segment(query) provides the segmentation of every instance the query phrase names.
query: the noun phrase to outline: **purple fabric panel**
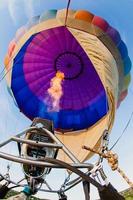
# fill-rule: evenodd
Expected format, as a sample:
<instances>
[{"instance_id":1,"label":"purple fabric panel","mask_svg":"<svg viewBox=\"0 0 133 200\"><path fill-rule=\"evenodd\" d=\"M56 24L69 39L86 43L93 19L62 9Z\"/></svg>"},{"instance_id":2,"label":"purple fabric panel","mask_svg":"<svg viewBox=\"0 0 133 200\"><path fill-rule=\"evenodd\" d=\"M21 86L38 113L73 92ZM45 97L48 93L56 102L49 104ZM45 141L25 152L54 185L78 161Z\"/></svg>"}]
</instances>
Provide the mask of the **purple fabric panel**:
<instances>
[{"instance_id":1,"label":"purple fabric panel","mask_svg":"<svg viewBox=\"0 0 133 200\"><path fill-rule=\"evenodd\" d=\"M120 42L121 40L121 38L119 32L114 28L113 27L109 27L106 32L111 38L114 42L117 46Z\"/></svg>"},{"instance_id":2,"label":"purple fabric panel","mask_svg":"<svg viewBox=\"0 0 133 200\"><path fill-rule=\"evenodd\" d=\"M60 106L62 110L69 109L77 110L82 109L96 102L104 92L104 89L99 77L93 65L84 50L73 36L68 30L67 28L63 27L56 28L50 29L37 34L33 39L27 48L24 58L24 70L25 78L31 90L41 101L45 101L47 95L47 91L50 86L50 81L56 74L58 70L64 73L65 79L62 84L63 91L63 95L60 101Z\"/></svg>"}]
</instances>

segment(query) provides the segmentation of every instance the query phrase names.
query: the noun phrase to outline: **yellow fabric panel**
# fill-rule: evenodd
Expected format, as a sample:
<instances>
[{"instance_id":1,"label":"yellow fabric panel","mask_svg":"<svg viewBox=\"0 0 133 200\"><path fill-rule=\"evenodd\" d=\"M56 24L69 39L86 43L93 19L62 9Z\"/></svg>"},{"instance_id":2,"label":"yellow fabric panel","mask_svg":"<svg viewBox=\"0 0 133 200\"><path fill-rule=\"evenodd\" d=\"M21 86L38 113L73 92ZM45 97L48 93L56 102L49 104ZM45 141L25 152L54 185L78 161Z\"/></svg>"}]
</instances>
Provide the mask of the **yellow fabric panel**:
<instances>
[{"instance_id":1,"label":"yellow fabric panel","mask_svg":"<svg viewBox=\"0 0 133 200\"><path fill-rule=\"evenodd\" d=\"M65 19L66 16L66 9L61 9L63 10L58 10L56 16L56 18L64 18ZM75 14L76 11L74 10L68 10L68 18L74 18ZM64 22L66 21L64 19Z\"/></svg>"},{"instance_id":2,"label":"yellow fabric panel","mask_svg":"<svg viewBox=\"0 0 133 200\"><path fill-rule=\"evenodd\" d=\"M109 51L97 37L93 35L77 30L70 28L69 29L74 36L75 37L86 52L86 53L91 60L105 88L109 88L109 89L113 94L115 98L115 102L116 104L118 99L118 95L119 87L118 89L119 76L117 68L116 62L112 55Z\"/></svg>"},{"instance_id":3,"label":"yellow fabric panel","mask_svg":"<svg viewBox=\"0 0 133 200\"><path fill-rule=\"evenodd\" d=\"M91 23L94 16L93 14L87 11L83 10L78 10L75 14L75 19L83 20L88 22Z\"/></svg>"},{"instance_id":4,"label":"yellow fabric panel","mask_svg":"<svg viewBox=\"0 0 133 200\"><path fill-rule=\"evenodd\" d=\"M121 92L124 84L124 66L122 58L120 53L116 46L109 37L109 36L105 34L103 35L98 36L98 37L102 42L108 49L111 53L115 59L117 64L117 68L119 72L119 84L118 82L119 88L119 96Z\"/></svg>"},{"instance_id":5,"label":"yellow fabric panel","mask_svg":"<svg viewBox=\"0 0 133 200\"><path fill-rule=\"evenodd\" d=\"M131 74L128 74L128 75L124 77L124 84L123 91L127 89L131 81Z\"/></svg>"}]
</instances>

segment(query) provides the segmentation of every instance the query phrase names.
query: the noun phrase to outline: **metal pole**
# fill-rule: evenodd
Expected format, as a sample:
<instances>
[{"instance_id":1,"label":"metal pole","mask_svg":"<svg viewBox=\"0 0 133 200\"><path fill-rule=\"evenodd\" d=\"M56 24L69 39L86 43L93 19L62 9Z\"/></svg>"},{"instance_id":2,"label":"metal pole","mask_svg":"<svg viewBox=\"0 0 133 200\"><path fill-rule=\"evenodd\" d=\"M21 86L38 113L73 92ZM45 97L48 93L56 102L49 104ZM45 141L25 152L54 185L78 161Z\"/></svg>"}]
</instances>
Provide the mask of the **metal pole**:
<instances>
[{"instance_id":1,"label":"metal pole","mask_svg":"<svg viewBox=\"0 0 133 200\"><path fill-rule=\"evenodd\" d=\"M83 187L85 196L85 200L90 200L90 183L86 181L83 181Z\"/></svg>"},{"instance_id":2,"label":"metal pole","mask_svg":"<svg viewBox=\"0 0 133 200\"><path fill-rule=\"evenodd\" d=\"M27 129L26 129L20 133L14 136L19 137L25 134L25 132L35 130L38 128L36 127L31 127ZM1 143L0 142L0 147L2 147L7 144L11 142L12 140L12 138L11 138L7 140Z\"/></svg>"},{"instance_id":3,"label":"metal pole","mask_svg":"<svg viewBox=\"0 0 133 200\"><path fill-rule=\"evenodd\" d=\"M62 145L59 144L47 143L37 141L33 141L28 139L24 139L16 137L12 137L11 140L21 143L25 143L33 146L42 147L48 147L53 148L62 149Z\"/></svg>"},{"instance_id":4,"label":"metal pole","mask_svg":"<svg viewBox=\"0 0 133 200\"><path fill-rule=\"evenodd\" d=\"M0 158L1 158L15 162L25 164L38 166L42 166L52 168L67 168L62 166L61 166L58 164L53 164L46 161L45 162L45 158L44 161L42 160L43 161L31 159L27 157L27 158L15 156L11 155L6 153L0 152ZM83 168L92 169L92 165L88 164L77 163L77 164L75 163L73 163L68 165L71 165L72 167L79 168ZM47 157L46 159L48 159Z\"/></svg>"}]
</instances>

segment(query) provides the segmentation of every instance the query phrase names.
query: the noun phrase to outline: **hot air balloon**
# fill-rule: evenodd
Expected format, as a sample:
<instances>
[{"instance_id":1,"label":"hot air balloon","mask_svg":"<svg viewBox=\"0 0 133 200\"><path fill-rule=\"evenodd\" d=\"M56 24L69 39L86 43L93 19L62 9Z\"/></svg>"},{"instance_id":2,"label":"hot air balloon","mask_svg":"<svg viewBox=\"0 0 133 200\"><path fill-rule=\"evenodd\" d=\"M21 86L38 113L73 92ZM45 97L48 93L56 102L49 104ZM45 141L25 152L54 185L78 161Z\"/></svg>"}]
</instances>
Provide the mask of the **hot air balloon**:
<instances>
[{"instance_id":1,"label":"hot air balloon","mask_svg":"<svg viewBox=\"0 0 133 200\"><path fill-rule=\"evenodd\" d=\"M73 155L77 162L82 163L87 160L93 155L91 151L86 151L82 146L88 146L97 150L102 149L103 139L106 133L110 133L114 120L116 111L122 101L126 98L131 77L130 75L131 65L131 61L129 57L127 48L118 31L102 18L84 10L64 10L49 10L40 15L33 18L24 26L17 31L14 39L10 42L5 60L5 66L7 73L7 79L8 87L15 102L18 107L23 114L30 119L39 118L50 120L54 123L55 136ZM66 163L71 163L69 155L60 150L57 156L58 159Z\"/></svg>"},{"instance_id":2,"label":"hot air balloon","mask_svg":"<svg viewBox=\"0 0 133 200\"><path fill-rule=\"evenodd\" d=\"M128 86L130 82L130 77L131 63L126 46L117 30L112 27L103 19L87 11L81 10L69 10L66 25L65 22L66 10L49 10L41 15L33 18L24 26L17 31L14 39L10 42L7 54L5 60L5 66L8 73L7 78L8 84L21 112L32 120L36 117L47 118L45 119L53 120L55 129L57 130L56 135L74 154L81 162L88 158L88 153L80 148L84 145L99 148L104 130L110 131L113 124L116 109L127 95ZM55 78L60 73L64 74L63 78ZM59 84L55 83L55 87L51 85L54 78ZM54 95L53 97L49 92L51 87ZM61 155L61 159L65 156Z\"/></svg>"}]
</instances>

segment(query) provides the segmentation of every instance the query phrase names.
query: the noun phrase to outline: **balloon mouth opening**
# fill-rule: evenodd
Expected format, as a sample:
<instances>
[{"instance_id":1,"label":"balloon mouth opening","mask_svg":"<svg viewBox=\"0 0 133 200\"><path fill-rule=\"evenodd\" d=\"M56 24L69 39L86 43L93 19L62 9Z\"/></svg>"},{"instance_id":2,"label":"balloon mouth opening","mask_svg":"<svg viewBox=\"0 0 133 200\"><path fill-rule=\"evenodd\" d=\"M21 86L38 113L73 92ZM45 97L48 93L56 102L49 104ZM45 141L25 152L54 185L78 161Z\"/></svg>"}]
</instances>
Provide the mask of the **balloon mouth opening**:
<instances>
[{"instance_id":1,"label":"balloon mouth opening","mask_svg":"<svg viewBox=\"0 0 133 200\"><path fill-rule=\"evenodd\" d=\"M56 72L60 71L60 72L64 73L64 79L66 80L70 80L78 78L82 73L84 68L84 65L81 57L74 52L69 52L67 51L63 53L58 56L55 61L55 68Z\"/></svg>"}]
</instances>

